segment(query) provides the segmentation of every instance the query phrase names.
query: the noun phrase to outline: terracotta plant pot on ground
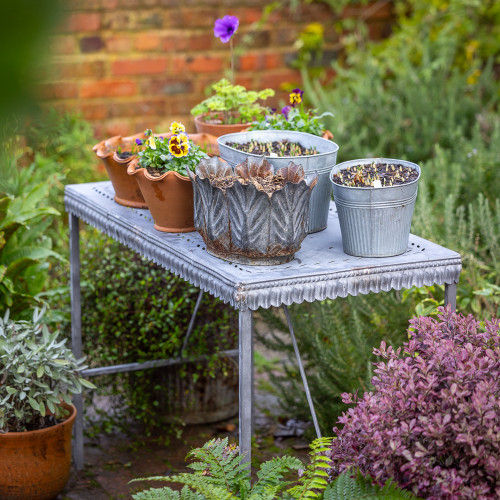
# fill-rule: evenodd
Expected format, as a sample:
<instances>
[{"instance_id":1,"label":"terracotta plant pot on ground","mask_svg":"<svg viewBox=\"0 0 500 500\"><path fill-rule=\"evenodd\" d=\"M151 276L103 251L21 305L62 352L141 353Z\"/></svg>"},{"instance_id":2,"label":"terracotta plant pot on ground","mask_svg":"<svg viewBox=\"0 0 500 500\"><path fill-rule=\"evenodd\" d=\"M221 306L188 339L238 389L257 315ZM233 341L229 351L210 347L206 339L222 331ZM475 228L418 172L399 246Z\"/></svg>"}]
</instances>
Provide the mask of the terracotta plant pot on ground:
<instances>
[{"instance_id":1,"label":"terracotta plant pot on ground","mask_svg":"<svg viewBox=\"0 0 500 500\"><path fill-rule=\"evenodd\" d=\"M210 134L211 135L217 137L227 134L240 132L245 130L252 124L248 123L230 124L225 124L221 122L221 120L214 119L210 121L206 121L207 115L199 115L195 117L195 127L198 133Z\"/></svg>"},{"instance_id":2,"label":"terracotta plant pot on ground","mask_svg":"<svg viewBox=\"0 0 500 500\"><path fill-rule=\"evenodd\" d=\"M136 158L136 154L124 155L118 153L118 147L122 152L128 152L132 151L135 153L142 148L136 144L136 139L144 140L146 138L145 133L139 133L129 137L116 136L96 144L93 149L104 164L115 191L115 195L114 200L121 205L141 209L147 209L148 207L140 188L136 177L128 175L127 168L131 161ZM199 133L190 135L191 140L197 145L201 147L211 156L219 154L217 139L215 136L205 133ZM164 134L156 134L154 135L170 138L173 134L169 132Z\"/></svg>"},{"instance_id":3,"label":"terracotta plant pot on ground","mask_svg":"<svg viewBox=\"0 0 500 500\"><path fill-rule=\"evenodd\" d=\"M193 192L191 180L173 171L168 171L157 177L150 174L146 169L139 166L139 158L135 157L128 167L128 175L136 179L155 223L154 226L158 231L180 233L195 231L194 223Z\"/></svg>"},{"instance_id":4,"label":"terracotta plant pot on ground","mask_svg":"<svg viewBox=\"0 0 500 500\"><path fill-rule=\"evenodd\" d=\"M0 499L5 500L47 500L55 498L64 488L70 475L72 427L76 416L75 406L63 405L72 412L66 420L54 426L45 429L25 432L10 432L0 435Z\"/></svg>"}]
</instances>

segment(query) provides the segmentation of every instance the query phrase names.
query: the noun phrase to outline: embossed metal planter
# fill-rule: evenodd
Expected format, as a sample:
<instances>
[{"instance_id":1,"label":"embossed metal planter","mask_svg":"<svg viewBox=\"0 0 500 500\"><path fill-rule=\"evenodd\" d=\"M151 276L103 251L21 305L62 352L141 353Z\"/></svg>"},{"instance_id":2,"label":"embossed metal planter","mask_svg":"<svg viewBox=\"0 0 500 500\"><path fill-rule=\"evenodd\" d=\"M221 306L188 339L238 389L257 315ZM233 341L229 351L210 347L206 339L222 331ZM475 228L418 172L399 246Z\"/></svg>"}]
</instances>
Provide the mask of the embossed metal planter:
<instances>
[{"instance_id":1,"label":"embossed metal planter","mask_svg":"<svg viewBox=\"0 0 500 500\"><path fill-rule=\"evenodd\" d=\"M314 155L291 157L275 157L265 156L266 160L270 162L276 169L286 166L291 161L303 167L308 180L317 175L318 181L310 199L309 226L308 232L312 233L324 230L327 226L329 206L331 201L332 187L330 180L330 173L336 162L339 146L333 142L314 135L301 132L287 131L278 131L266 130L228 134L217 138L221 157L233 167L248 158L255 160L262 158L262 156L237 150L226 144L231 142L244 143L254 140L268 142L287 140L293 142L297 142L308 148L315 147L319 154Z\"/></svg>"},{"instance_id":2,"label":"embossed metal planter","mask_svg":"<svg viewBox=\"0 0 500 500\"><path fill-rule=\"evenodd\" d=\"M333 186L333 192L339 218L343 247L345 254L362 257L385 257L398 255L404 253L407 249L413 211L418 189L418 182L421 170L417 164L407 161L395 159L377 158L377 162L403 165L418 171L418 176L416 180L406 184L378 188L366 187L350 187L337 184L333 182L333 176L341 170L357 165L373 164L374 158L347 161L339 164L333 168L330 176Z\"/></svg>"},{"instance_id":3,"label":"embossed metal planter","mask_svg":"<svg viewBox=\"0 0 500 500\"><path fill-rule=\"evenodd\" d=\"M188 172L193 182L195 214L195 226L203 238L208 252L220 258L249 265L271 265L285 263L293 259L307 233L308 225L309 201L313 189L317 181L317 177L311 177L306 181L303 169L292 163L276 172L281 174L285 180L284 187L269 194L257 188L252 182L242 183L235 179L239 176L247 181L251 178L264 178L274 175L274 167L264 159L257 162L247 159L233 169L219 158L215 157L201 162L194 173ZM213 184L222 178L227 178L226 188Z\"/></svg>"}]
</instances>

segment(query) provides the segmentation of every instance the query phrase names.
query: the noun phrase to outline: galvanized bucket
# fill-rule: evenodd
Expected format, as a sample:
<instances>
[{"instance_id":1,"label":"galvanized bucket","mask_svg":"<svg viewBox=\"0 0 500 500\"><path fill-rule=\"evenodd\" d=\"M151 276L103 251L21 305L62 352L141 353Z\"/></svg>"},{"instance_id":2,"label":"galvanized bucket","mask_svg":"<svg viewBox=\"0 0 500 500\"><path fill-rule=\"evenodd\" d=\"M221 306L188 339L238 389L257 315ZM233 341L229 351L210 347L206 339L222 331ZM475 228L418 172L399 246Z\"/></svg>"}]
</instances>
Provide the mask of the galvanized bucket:
<instances>
[{"instance_id":1,"label":"galvanized bucket","mask_svg":"<svg viewBox=\"0 0 500 500\"><path fill-rule=\"evenodd\" d=\"M308 183L316 174L318 179L317 185L313 191L310 199L309 222L308 234L324 230L327 226L329 206L331 200L332 188L330 180L330 173L335 164L339 147L336 143L311 134L292 131L268 130L270 131L257 131L236 133L223 135L217 139L219 146L220 156L232 167L243 162L248 157L257 160L263 157L277 169L288 166L291 161L303 167ZM227 143L246 143L252 140L269 142L285 140L298 143L307 148L315 147L319 154L314 155L289 157L272 157L243 152L228 146Z\"/></svg>"},{"instance_id":2,"label":"galvanized bucket","mask_svg":"<svg viewBox=\"0 0 500 500\"><path fill-rule=\"evenodd\" d=\"M407 248L413 212L418 189L418 182L421 171L417 164L407 161L397 159L375 158L346 161L334 167L330 175L332 181L334 200L336 204L340 225L344 252L350 255L364 257L385 257L398 255L404 253ZM377 188L367 187L348 187L333 183L333 176L341 170L358 165L372 164L374 161L378 163L400 164L418 171L417 179L407 184Z\"/></svg>"}]
</instances>

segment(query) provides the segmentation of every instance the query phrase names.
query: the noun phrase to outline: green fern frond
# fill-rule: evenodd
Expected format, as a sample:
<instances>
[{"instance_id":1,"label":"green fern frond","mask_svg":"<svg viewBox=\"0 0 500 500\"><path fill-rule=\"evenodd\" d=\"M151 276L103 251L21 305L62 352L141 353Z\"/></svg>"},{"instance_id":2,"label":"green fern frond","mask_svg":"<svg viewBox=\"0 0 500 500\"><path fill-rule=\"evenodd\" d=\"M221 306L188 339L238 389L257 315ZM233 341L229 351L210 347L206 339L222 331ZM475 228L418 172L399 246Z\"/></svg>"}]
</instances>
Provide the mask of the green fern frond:
<instances>
[{"instance_id":1,"label":"green fern frond","mask_svg":"<svg viewBox=\"0 0 500 500\"><path fill-rule=\"evenodd\" d=\"M287 456L283 457L276 457L262 464L257 474L258 479L254 484L251 490L250 500L260 500L276 498L277 494L291 483L283 480L283 474L291 470L297 470L303 468L303 464L298 458Z\"/></svg>"},{"instance_id":2,"label":"green fern frond","mask_svg":"<svg viewBox=\"0 0 500 500\"><path fill-rule=\"evenodd\" d=\"M132 495L133 500L207 500L202 494L196 492L192 492L186 485L179 494L178 490L177 492L168 487L160 488L153 488L146 490L140 492Z\"/></svg>"},{"instance_id":3,"label":"green fern frond","mask_svg":"<svg viewBox=\"0 0 500 500\"><path fill-rule=\"evenodd\" d=\"M312 499L321 498L321 493L325 490L328 485L328 474L326 470L330 467L330 459L325 456L325 452L331 447L332 438L325 437L316 439L311 445L310 457L311 461L302 475L299 479L298 484L287 492L295 499Z\"/></svg>"},{"instance_id":4,"label":"green fern frond","mask_svg":"<svg viewBox=\"0 0 500 500\"><path fill-rule=\"evenodd\" d=\"M324 493L323 500L350 500L354 499L373 500L419 500L411 492L402 489L390 480L382 487L373 484L370 478L365 476L359 471L347 471L342 474L332 483L328 487Z\"/></svg>"}]
</instances>

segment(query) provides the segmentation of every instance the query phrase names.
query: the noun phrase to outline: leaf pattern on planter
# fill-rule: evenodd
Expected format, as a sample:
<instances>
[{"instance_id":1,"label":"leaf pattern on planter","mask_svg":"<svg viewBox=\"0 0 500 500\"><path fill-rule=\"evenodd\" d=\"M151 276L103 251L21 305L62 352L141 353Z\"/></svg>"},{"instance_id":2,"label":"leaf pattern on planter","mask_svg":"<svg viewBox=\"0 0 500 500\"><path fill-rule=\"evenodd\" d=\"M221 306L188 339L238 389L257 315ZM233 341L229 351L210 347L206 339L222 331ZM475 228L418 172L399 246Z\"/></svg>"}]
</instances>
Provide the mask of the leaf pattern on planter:
<instances>
[{"instance_id":1,"label":"leaf pattern on planter","mask_svg":"<svg viewBox=\"0 0 500 500\"><path fill-rule=\"evenodd\" d=\"M274 176L274 167L264 159L254 163L248 160L236 166L234 171L217 157L200 162L195 174L190 173L194 188L195 212L195 226L202 236L209 250L223 258L242 257L251 259L293 256L294 252L300 249L300 245L307 233L310 193L317 181L314 177L309 184L305 181L303 168L292 163L278 171L286 181L284 187L269 194L260 190L251 182L246 184L236 181L223 189L211 184L210 179L239 176L245 179L270 177Z\"/></svg>"},{"instance_id":2,"label":"leaf pattern on planter","mask_svg":"<svg viewBox=\"0 0 500 500\"><path fill-rule=\"evenodd\" d=\"M243 185L237 181L231 188L226 191L230 223L231 241L231 247L232 251L244 250L255 252L259 254L266 255L268 250L270 235L270 201L268 195L262 191L258 191L253 184Z\"/></svg>"},{"instance_id":3,"label":"leaf pattern on planter","mask_svg":"<svg viewBox=\"0 0 500 500\"><path fill-rule=\"evenodd\" d=\"M310 188L304 180L298 184L286 183L284 188L274 193L272 197L271 226L270 230L273 237L273 248L269 248L275 254L285 248L297 251L300 249L300 245L308 228L309 203L310 195Z\"/></svg>"}]
</instances>

